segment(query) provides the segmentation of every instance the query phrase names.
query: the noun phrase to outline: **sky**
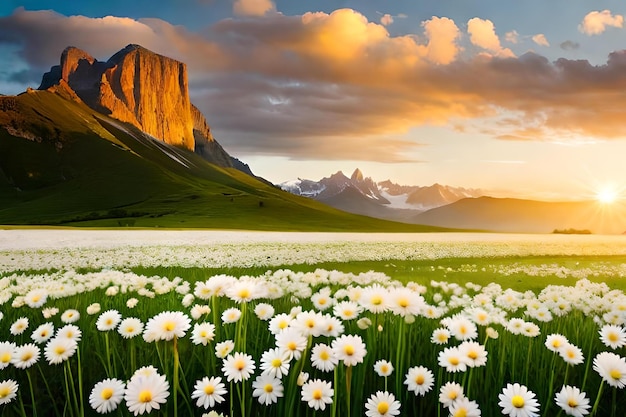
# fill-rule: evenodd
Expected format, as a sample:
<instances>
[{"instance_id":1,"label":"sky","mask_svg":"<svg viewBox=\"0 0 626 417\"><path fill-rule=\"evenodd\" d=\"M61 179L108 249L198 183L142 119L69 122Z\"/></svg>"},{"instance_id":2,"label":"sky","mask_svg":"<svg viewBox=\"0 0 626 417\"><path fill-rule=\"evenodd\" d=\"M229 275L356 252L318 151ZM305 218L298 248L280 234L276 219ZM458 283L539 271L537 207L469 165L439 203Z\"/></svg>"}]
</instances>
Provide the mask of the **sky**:
<instances>
[{"instance_id":1,"label":"sky","mask_svg":"<svg viewBox=\"0 0 626 417\"><path fill-rule=\"evenodd\" d=\"M622 0L450 0L430 1L408 0L171 0L110 0L105 2L34 0L3 0L0 4L0 94L17 94L40 83L42 74L58 62L66 46L77 46L103 62L127 44L135 43L188 64L190 99L205 115L215 138L230 154L249 164L254 173L276 183L299 178L318 180L341 170L348 176L357 168L376 181L389 180L402 185L430 185L434 183L484 190L489 195L552 200L587 199L608 188L622 198L626 192L626 3Z\"/></svg>"}]
</instances>

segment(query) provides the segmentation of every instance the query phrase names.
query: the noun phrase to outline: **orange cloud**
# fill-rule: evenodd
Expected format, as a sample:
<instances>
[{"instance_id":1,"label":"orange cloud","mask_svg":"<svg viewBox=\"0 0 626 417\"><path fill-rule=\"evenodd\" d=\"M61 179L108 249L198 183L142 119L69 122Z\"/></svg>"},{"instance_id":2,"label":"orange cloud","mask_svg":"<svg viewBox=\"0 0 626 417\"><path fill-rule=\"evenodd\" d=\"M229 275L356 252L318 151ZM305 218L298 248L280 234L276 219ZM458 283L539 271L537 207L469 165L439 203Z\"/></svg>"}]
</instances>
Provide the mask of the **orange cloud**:
<instances>
[{"instance_id":1,"label":"orange cloud","mask_svg":"<svg viewBox=\"0 0 626 417\"><path fill-rule=\"evenodd\" d=\"M506 57L514 56L513 52L507 48L502 48L500 41L496 33L494 24L489 20L485 20L478 18L472 18L467 23L468 27L467 31L470 36L470 40L474 45L487 50L499 56Z\"/></svg>"},{"instance_id":2,"label":"orange cloud","mask_svg":"<svg viewBox=\"0 0 626 417\"><path fill-rule=\"evenodd\" d=\"M428 38L427 51L427 58L432 62L438 64L448 64L454 60L460 51L456 41L460 36L460 32L453 20L446 18L433 17L433 18L422 23L422 27L424 28L426 37Z\"/></svg>"},{"instance_id":3,"label":"orange cloud","mask_svg":"<svg viewBox=\"0 0 626 417\"><path fill-rule=\"evenodd\" d=\"M588 35L597 35L602 33L606 30L607 26L612 27L623 28L624 18L622 15L613 15L610 10L604 10L602 11L593 11L587 14L579 26L579 31Z\"/></svg>"}]
</instances>

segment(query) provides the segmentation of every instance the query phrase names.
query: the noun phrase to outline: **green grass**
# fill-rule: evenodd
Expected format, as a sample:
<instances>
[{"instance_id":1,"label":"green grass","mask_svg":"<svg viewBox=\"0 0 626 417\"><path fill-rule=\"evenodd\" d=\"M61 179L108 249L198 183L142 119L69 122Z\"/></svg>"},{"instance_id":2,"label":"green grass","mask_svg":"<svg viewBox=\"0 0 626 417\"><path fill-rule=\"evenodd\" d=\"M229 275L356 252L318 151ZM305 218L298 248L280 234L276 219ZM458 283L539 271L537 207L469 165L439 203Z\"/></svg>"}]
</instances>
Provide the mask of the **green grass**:
<instances>
[{"instance_id":1,"label":"green grass","mask_svg":"<svg viewBox=\"0 0 626 417\"><path fill-rule=\"evenodd\" d=\"M195 228L306 231L430 232L449 230L441 228L398 223L345 213L310 199L292 195L234 169L221 168L209 163L197 155L184 149L168 148L171 157L162 151L158 143L143 139L136 128L116 122L94 112L85 106L62 98L45 90L18 96L22 122L40 137L35 141L11 136L4 129L0 130L0 225L53 225L82 227Z\"/></svg>"}]
</instances>

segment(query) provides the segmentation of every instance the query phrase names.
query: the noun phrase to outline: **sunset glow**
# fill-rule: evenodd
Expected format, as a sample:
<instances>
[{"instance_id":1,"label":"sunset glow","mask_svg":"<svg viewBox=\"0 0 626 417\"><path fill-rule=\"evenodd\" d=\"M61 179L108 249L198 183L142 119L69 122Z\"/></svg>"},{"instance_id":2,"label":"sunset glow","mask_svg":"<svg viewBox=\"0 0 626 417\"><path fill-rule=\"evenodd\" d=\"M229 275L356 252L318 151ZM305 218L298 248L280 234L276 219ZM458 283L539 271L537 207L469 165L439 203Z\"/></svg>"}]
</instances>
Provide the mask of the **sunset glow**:
<instances>
[{"instance_id":1,"label":"sunset glow","mask_svg":"<svg viewBox=\"0 0 626 417\"><path fill-rule=\"evenodd\" d=\"M190 99L206 117L215 138L232 155L249 164L254 173L274 183L301 178L317 180L339 171L352 172L356 167L376 181L386 180L405 185L430 185L436 183L484 190L488 195L549 200L588 199L590 192L579 185L587 177L626 178L626 125L623 121L626 47L624 19L626 3L601 0L591 3L558 0L547 2L501 1L486 6L481 0L467 0L462 8L452 2L387 2L380 0L314 3L289 0L184 0L184 7L172 7L170 2L61 2L50 0L24 0L23 8L16 2L0 2L0 57L5 64L0 75L0 94L17 94L40 83L42 74L58 63L60 54L69 44L89 52L101 61L132 42L187 64ZM603 191L596 199L607 203L617 198Z\"/></svg>"}]
</instances>

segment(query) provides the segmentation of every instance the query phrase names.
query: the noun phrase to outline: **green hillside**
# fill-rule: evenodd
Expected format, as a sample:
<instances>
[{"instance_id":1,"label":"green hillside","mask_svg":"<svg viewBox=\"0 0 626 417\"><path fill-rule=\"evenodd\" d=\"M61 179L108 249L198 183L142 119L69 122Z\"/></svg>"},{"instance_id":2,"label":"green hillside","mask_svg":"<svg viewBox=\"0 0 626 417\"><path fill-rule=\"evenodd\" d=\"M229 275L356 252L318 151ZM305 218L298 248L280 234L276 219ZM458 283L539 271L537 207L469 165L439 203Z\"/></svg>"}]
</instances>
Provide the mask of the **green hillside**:
<instances>
[{"instance_id":1,"label":"green hillside","mask_svg":"<svg viewBox=\"0 0 626 417\"><path fill-rule=\"evenodd\" d=\"M0 225L48 225L110 227L220 228L225 229L355 231L440 231L445 229L395 223L341 212L313 200L292 195L234 169L223 169L209 163L194 153L173 147L147 137L135 128L96 113L84 105L46 91L32 91L12 98L0 113Z\"/></svg>"}]
</instances>

